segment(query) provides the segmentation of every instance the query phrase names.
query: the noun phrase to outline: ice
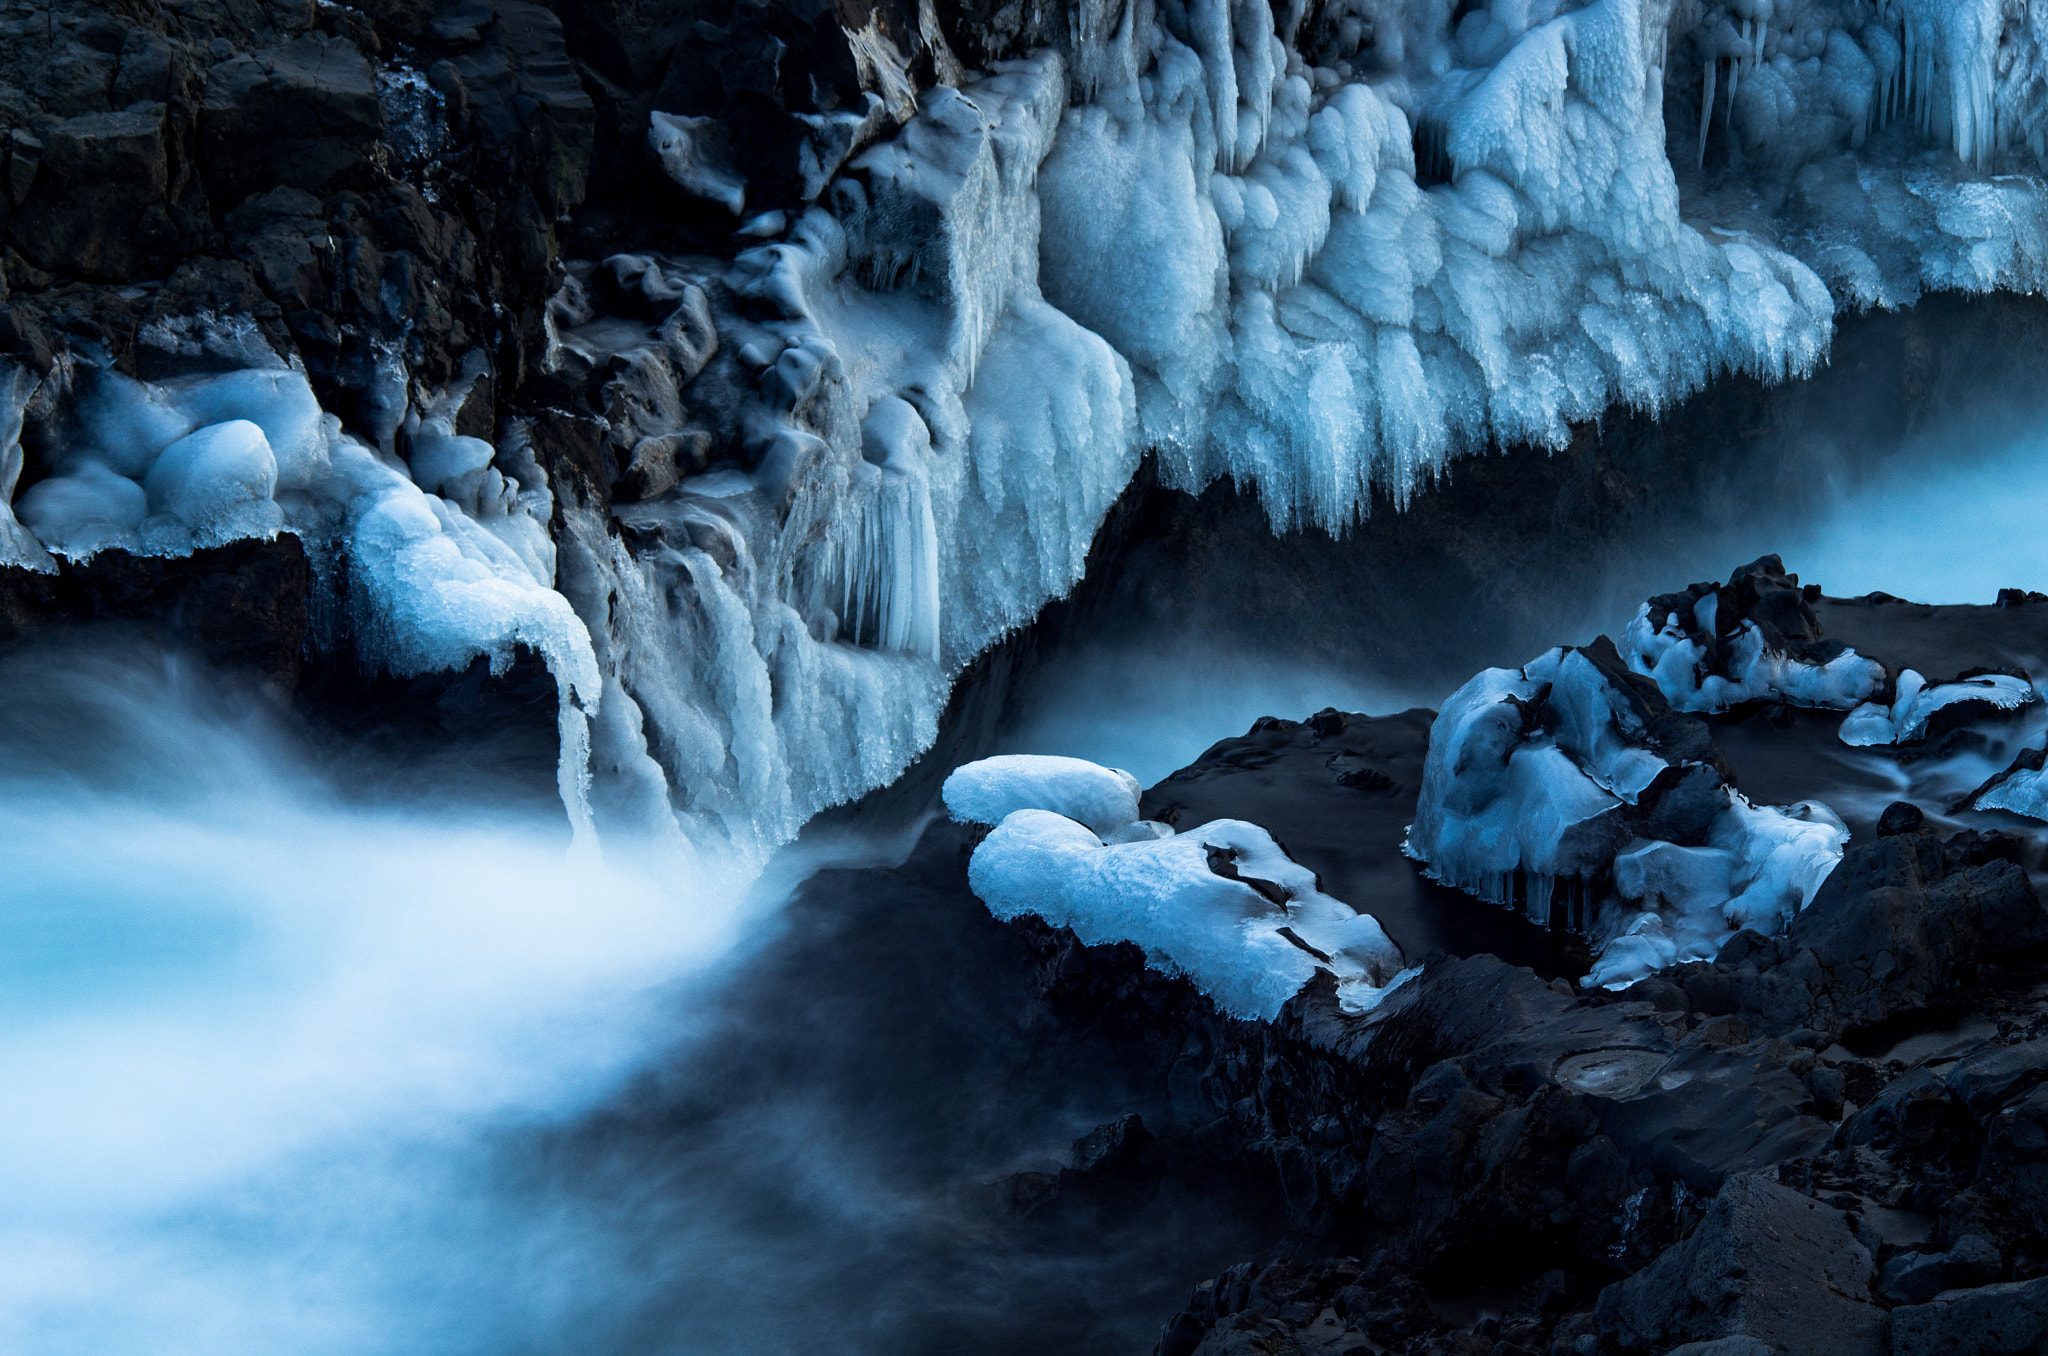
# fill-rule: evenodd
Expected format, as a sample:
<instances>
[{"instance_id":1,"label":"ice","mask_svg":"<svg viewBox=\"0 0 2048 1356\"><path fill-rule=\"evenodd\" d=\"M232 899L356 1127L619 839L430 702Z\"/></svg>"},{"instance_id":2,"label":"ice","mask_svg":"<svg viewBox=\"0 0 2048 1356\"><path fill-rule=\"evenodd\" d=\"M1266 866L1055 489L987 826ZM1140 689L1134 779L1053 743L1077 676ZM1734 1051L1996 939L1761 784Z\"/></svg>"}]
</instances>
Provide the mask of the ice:
<instances>
[{"instance_id":1,"label":"ice","mask_svg":"<svg viewBox=\"0 0 2048 1356\"><path fill-rule=\"evenodd\" d=\"M261 427L251 421L238 419L206 426L169 445L155 459L143 484L151 514L168 514L182 523L197 546L211 546L244 537L273 535L283 524L283 514L273 497L279 478L278 461Z\"/></svg>"},{"instance_id":2,"label":"ice","mask_svg":"<svg viewBox=\"0 0 2048 1356\"><path fill-rule=\"evenodd\" d=\"M944 59L921 95L895 42L872 23L850 37L874 97L811 124L798 207L747 217L747 184L710 120L652 114L648 142L671 180L744 225L730 260L642 253L572 261L545 318L544 368L567 387L603 387L605 455L654 477L619 495L617 522L544 476L521 425L456 431L482 357L442 391L414 382L396 337L374 337L350 437L246 316L181 316L147 326L144 342L212 374L144 383L86 362L57 474L31 487L0 525L0 549L34 563L43 545L74 558L108 546L171 552L282 524L305 540L319 577L352 590L320 637L412 672L541 649L564 692L564 791L592 811L757 853L787 839L815 811L891 780L931 741L951 682L974 657L1078 581L1097 530L1148 452L1168 486L1196 492L1225 475L1258 494L1274 526L1351 530L1378 493L1398 506L1465 451L1557 448L1615 404L1659 411L1721 372L1778 380L1822 361L1838 309L1906 304L1929 289L2048 286L2040 158L2048 143L2041 21L1980 0L1712 0L1669 6L1636 0L1342 1L1312 13L1262 0L1081 10L1061 46L969 78ZM1537 816L1443 826L1472 840L1441 867L1486 893L1511 891L1503 860L1530 877L1532 909L1582 865L1542 823L1594 826L1632 804L1650 763L1596 700L1563 744L1515 753L1510 801ZM1877 695L1883 674L1855 655L1804 663L1736 625L1712 674L1687 620L1644 617L1628 656L1686 710L1769 698L1846 708ZM248 437L187 475L165 449L238 422L259 429L276 466L268 491Z\"/></svg>"},{"instance_id":3,"label":"ice","mask_svg":"<svg viewBox=\"0 0 2048 1356\"><path fill-rule=\"evenodd\" d=\"M1659 751L1653 726L1670 720L1588 650L1559 649L1516 670L1492 668L1476 676L1445 701L1432 728L1422 790L1406 848L1434 877L1498 904L1518 908L1536 924L1585 933L1597 958L1584 984L1618 989L1677 961L1711 959L1741 927L1775 934L1808 903L1840 858L1849 833L1829 808L1815 801L1784 808L1753 805L1699 758Z\"/></svg>"},{"instance_id":4,"label":"ice","mask_svg":"<svg viewBox=\"0 0 2048 1356\"><path fill-rule=\"evenodd\" d=\"M1017 809L1048 810L1081 823L1105 840L1139 820L1140 787L1131 773L1072 758L1035 755L1003 755L965 765L950 775L942 789L945 803L954 820L993 827Z\"/></svg>"},{"instance_id":5,"label":"ice","mask_svg":"<svg viewBox=\"0 0 2048 1356\"><path fill-rule=\"evenodd\" d=\"M1884 666L1849 649L1820 664L1804 661L1769 645L1755 622L1746 619L1728 643L1727 674L1712 672L1707 668L1705 646L1688 635L1681 618L1671 612L1654 618L1650 604L1645 604L1627 629L1626 652L1632 669L1654 679L1675 709L1718 713L1749 702L1768 701L1815 708L1844 710L1855 707L1884 686Z\"/></svg>"},{"instance_id":6,"label":"ice","mask_svg":"<svg viewBox=\"0 0 2048 1356\"><path fill-rule=\"evenodd\" d=\"M1906 669L1898 677L1894 701L1890 706L1868 701L1856 707L1842 722L1838 735L1845 744L1857 747L1887 745L1920 739L1930 718L1941 709L1959 703L1983 703L1998 711L2015 711L2037 701L2037 693L2029 681L2016 675L1984 674L1933 685L1914 669Z\"/></svg>"},{"instance_id":7,"label":"ice","mask_svg":"<svg viewBox=\"0 0 2048 1356\"><path fill-rule=\"evenodd\" d=\"M21 521L49 549L76 560L108 546L141 549L137 531L149 512L144 487L92 459L68 459L65 473L34 483L15 505Z\"/></svg>"},{"instance_id":8,"label":"ice","mask_svg":"<svg viewBox=\"0 0 2048 1356\"><path fill-rule=\"evenodd\" d=\"M0 568L16 566L44 573L53 572L56 566L34 533L19 522L13 508L14 491L25 460L20 443L25 408L38 389L38 379L27 369L11 363L0 363Z\"/></svg>"},{"instance_id":9,"label":"ice","mask_svg":"<svg viewBox=\"0 0 2048 1356\"><path fill-rule=\"evenodd\" d=\"M654 110L649 116L648 144L671 180L688 194L719 205L736 218L743 213L745 200L745 180L719 151L717 144L724 139L725 131L714 118L678 116Z\"/></svg>"},{"instance_id":10,"label":"ice","mask_svg":"<svg viewBox=\"0 0 2048 1356\"><path fill-rule=\"evenodd\" d=\"M969 885L999 919L1035 915L1053 926L1070 928L1085 945L1131 941L1145 951L1149 965L1170 974L1184 974L1232 1016L1269 1019L1320 970L1334 975L1340 1003L1349 1012L1367 1011L1413 973L1375 920L1316 890L1314 874L1290 860L1262 827L1220 819L1180 834L1108 845L1088 827L1051 810L1027 808L1010 812L976 849L969 865Z\"/></svg>"}]
</instances>

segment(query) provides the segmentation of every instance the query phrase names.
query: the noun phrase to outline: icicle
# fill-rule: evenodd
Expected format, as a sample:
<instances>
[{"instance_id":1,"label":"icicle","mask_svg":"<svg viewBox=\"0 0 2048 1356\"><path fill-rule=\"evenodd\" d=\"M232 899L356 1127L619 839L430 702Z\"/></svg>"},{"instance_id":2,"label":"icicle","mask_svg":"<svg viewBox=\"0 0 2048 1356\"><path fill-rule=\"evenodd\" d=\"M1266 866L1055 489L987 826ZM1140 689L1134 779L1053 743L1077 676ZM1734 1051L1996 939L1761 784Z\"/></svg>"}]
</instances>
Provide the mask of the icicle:
<instances>
[{"instance_id":1,"label":"icicle","mask_svg":"<svg viewBox=\"0 0 2048 1356\"><path fill-rule=\"evenodd\" d=\"M1698 136L1698 152L1696 158L1696 168L1703 168L1705 151L1708 144L1712 112L1716 93L1718 60L1709 58L1705 64Z\"/></svg>"},{"instance_id":2,"label":"icicle","mask_svg":"<svg viewBox=\"0 0 2048 1356\"><path fill-rule=\"evenodd\" d=\"M589 719L568 684L558 680L558 790L571 823L572 833L570 852L578 860L596 862L601 860L601 850L589 798L591 782Z\"/></svg>"},{"instance_id":3,"label":"icicle","mask_svg":"<svg viewBox=\"0 0 2048 1356\"><path fill-rule=\"evenodd\" d=\"M1732 136L1734 129L1734 121L1736 98L1742 64L1739 59L1731 59L1727 106L1727 124Z\"/></svg>"}]
</instances>

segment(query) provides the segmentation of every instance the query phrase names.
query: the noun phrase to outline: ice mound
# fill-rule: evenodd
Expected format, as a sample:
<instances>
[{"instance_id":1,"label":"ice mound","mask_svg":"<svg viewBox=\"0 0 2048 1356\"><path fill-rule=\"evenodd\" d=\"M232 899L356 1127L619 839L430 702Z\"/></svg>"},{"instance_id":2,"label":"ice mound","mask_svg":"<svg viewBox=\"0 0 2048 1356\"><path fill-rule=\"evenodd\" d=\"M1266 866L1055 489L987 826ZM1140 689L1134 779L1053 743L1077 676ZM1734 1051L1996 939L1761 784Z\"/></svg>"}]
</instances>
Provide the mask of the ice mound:
<instances>
[{"instance_id":1,"label":"ice mound","mask_svg":"<svg viewBox=\"0 0 2048 1356\"><path fill-rule=\"evenodd\" d=\"M1092 945L1128 941L1141 947L1154 968L1187 976L1232 1016L1269 1019L1320 970L1334 975L1340 1002L1347 1012L1365 1012L1412 973L1377 921L1318 891L1314 874L1288 858L1264 829L1242 821L1218 820L1180 834L1136 819L1135 788L1124 773L1069 759L1004 757L967 765L948 778L946 800L955 817L978 822L998 808L1014 805L973 853L969 885L999 919L1032 914ZM1129 818L1114 831L1130 841L1106 842L1100 833L1055 807L1123 813L1122 792L1130 791Z\"/></svg>"},{"instance_id":2,"label":"ice mound","mask_svg":"<svg viewBox=\"0 0 2048 1356\"><path fill-rule=\"evenodd\" d=\"M941 792L951 817L963 823L996 826L1014 811L1030 808L1049 811L1078 822L1106 840L1139 821L1140 788L1135 777L1120 769L1110 769L1081 759L1035 755L1001 755L962 766L949 776Z\"/></svg>"},{"instance_id":3,"label":"ice mound","mask_svg":"<svg viewBox=\"0 0 2048 1356\"><path fill-rule=\"evenodd\" d=\"M2021 709L2038 699L2030 680L2022 676L1992 672L1967 674L1947 683L1931 684L1914 669L1905 669L1899 676L1893 703L1866 702L1852 710L1839 727L1839 736L1844 744L1861 747L1915 742L1929 733L1929 724L1941 710L1961 714L1953 708L1975 708L1974 714L1987 710L2003 712Z\"/></svg>"},{"instance_id":4,"label":"ice mound","mask_svg":"<svg viewBox=\"0 0 2048 1356\"><path fill-rule=\"evenodd\" d=\"M1753 806L1732 787L1700 721L1673 711L1653 684L1625 667L1604 637L1587 648L1552 650L1519 670L1487 669L1448 698L1434 723L1417 813L1406 847L1437 879L1524 914L1535 924L1579 930L1595 945L1597 962L1583 984L1617 989L1677 961L1711 958L1738 928L1777 932L1808 903L1839 859L1848 832L1830 809L1814 801L1787 808Z\"/></svg>"},{"instance_id":5,"label":"ice mound","mask_svg":"<svg viewBox=\"0 0 2048 1356\"><path fill-rule=\"evenodd\" d=\"M1796 574L1787 574L1778 555L1767 555L1732 572L1727 583L1695 583L1683 592L1657 596L1646 602L1626 631L1625 652L1631 670L1653 679L1674 710L1717 713L1750 703L1769 702L1846 711L1882 692L1889 681L1884 665L1822 636L1822 627L1810 604L1819 587L1801 588Z\"/></svg>"}]
</instances>

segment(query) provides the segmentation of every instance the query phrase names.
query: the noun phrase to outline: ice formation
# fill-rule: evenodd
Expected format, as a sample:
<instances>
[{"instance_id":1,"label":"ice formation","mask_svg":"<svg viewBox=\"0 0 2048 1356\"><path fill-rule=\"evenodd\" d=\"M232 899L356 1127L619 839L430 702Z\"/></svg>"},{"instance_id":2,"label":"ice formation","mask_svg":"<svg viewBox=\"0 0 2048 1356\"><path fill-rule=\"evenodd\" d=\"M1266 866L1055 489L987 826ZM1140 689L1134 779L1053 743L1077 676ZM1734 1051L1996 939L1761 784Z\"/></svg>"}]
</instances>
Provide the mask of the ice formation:
<instances>
[{"instance_id":1,"label":"ice formation","mask_svg":"<svg viewBox=\"0 0 2048 1356\"><path fill-rule=\"evenodd\" d=\"M866 107L818 117L804 166L803 204L749 216L751 186L698 119L652 115L647 144L678 188L732 221L737 257L575 259L549 311L548 376L599 397L612 502L542 476L545 411L505 423L492 443L454 430L461 392L421 390L400 368L358 398L368 426L343 435L292 367L246 345L246 371L139 385L106 370L0 384L0 490L19 473L14 433L24 406L74 401L73 446L0 517L0 558L34 568L107 546L173 552L282 528L303 535L375 660L409 672L538 648L563 682L564 792L577 815L758 851L788 839L815 810L890 780L931 740L949 682L970 658L1078 580L1092 535L1148 450L1169 484L1194 491L1225 474L1257 490L1276 525L1352 526L1379 489L1399 500L1462 448L1557 444L1616 401L1656 410L1724 370L1779 378L1818 361L1839 307L1903 304L1930 288L2036 287L2048 280L2039 162L2048 145L2048 92L2035 7L1933 0L1336 0L1316 8L1257 0L1142 1L1073 26L1062 47L915 91L872 30L849 38L880 86ZM1646 620L1630 654L1689 702L1867 699L1868 664L1822 661L1812 675L1731 627L1732 671L1699 669L1697 616Z\"/></svg>"},{"instance_id":2,"label":"ice formation","mask_svg":"<svg viewBox=\"0 0 2048 1356\"><path fill-rule=\"evenodd\" d=\"M363 658L401 676L463 669L480 659L502 673L522 643L544 657L561 690L562 792L574 826L587 843L591 822L586 790L584 721L602 692L587 632L534 557L534 539L545 542L546 487L535 467L530 495L495 471L476 467L462 503L422 490L403 466L342 431L339 420L323 412L301 371L277 366L145 384L105 367L79 374L72 429L53 474L33 484L15 505L22 523L49 552L76 559L113 546L150 554L174 554L289 529L301 538L333 597L325 612L332 627L347 626ZM455 491L445 478L430 483L445 494ZM414 446L433 448L431 434Z\"/></svg>"},{"instance_id":3,"label":"ice formation","mask_svg":"<svg viewBox=\"0 0 2048 1356\"><path fill-rule=\"evenodd\" d=\"M1796 575L1788 575L1774 554L1733 571L1727 584L1697 583L1684 592L1649 599L1625 632L1625 653L1632 670L1654 680L1673 709L1716 713L1750 703L1769 702L1846 711L1884 691L1889 677L1883 664L1822 638L1820 624Z\"/></svg>"},{"instance_id":4,"label":"ice formation","mask_svg":"<svg viewBox=\"0 0 2048 1356\"><path fill-rule=\"evenodd\" d=\"M942 792L945 805L955 821L994 827L1018 809L1043 809L1080 823L1107 842L1139 822L1140 789L1135 777L1120 769L1111 769L1080 759L1034 755L1000 755L963 766L948 777Z\"/></svg>"},{"instance_id":5,"label":"ice formation","mask_svg":"<svg viewBox=\"0 0 2048 1356\"><path fill-rule=\"evenodd\" d=\"M2039 821L2048 821L2048 760L2048 754L2038 748L2024 749L2009 767L1994 776L1965 799L1958 808L2009 812Z\"/></svg>"},{"instance_id":6,"label":"ice formation","mask_svg":"<svg viewBox=\"0 0 2048 1356\"><path fill-rule=\"evenodd\" d=\"M1727 782L1700 722L1672 712L1651 683L1627 670L1605 640L1583 649L1554 649L1519 669L1491 669L1476 676L1446 700L1433 726L1422 791L1407 846L1435 878L1527 915L1536 924L1580 930L1595 945L1597 960L1584 984L1618 988L1677 961L1712 958L1738 928L1776 932L1808 903L1839 859L1848 833L1829 808L1814 801L1786 808L1754 806Z\"/></svg>"},{"instance_id":7,"label":"ice formation","mask_svg":"<svg viewBox=\"0 0 2048 1356\"><path fill-rule=\"evenodd\" d=\"M1926 734L1929 721L1942 709L1966 704L2002 712L2022 709L2038 698L2029 680L2021 676L1993 673L1966 675L1948 683L1930 684L1916 670L1906 668L1897 679L1895 700L1888 705L1868 701L1856 707L1843 721L1838 734L1843 743L1859 747L1915 742Z\"/></svg>"},{"instance_id":8,"label":"ice formation","mask_svg":"<svg viewBox=\"0 0 2048 1356\"><path fill-rule=\"evenodd\" d=\"M1136 794L1126 774L1078 760L1006 756L964 766L949 778L944 796L955 818L995 826L972 855L969 885L999 919L1032 914L1092 945L1128 941L1140 946L1155 969L1188 976L1224 1010L1239 1017L1270 1019L1319 970L1333 974L1344 1010L1364 1012L1412 974L1376 920L1319 891L1314 873L1292 861L1263 828L1242 821L1217 820L1177 835L1165 826L1136 820ZM1108 832L1075 816L1074 811L1097 816Z\"/></svg>"}]
</instances>

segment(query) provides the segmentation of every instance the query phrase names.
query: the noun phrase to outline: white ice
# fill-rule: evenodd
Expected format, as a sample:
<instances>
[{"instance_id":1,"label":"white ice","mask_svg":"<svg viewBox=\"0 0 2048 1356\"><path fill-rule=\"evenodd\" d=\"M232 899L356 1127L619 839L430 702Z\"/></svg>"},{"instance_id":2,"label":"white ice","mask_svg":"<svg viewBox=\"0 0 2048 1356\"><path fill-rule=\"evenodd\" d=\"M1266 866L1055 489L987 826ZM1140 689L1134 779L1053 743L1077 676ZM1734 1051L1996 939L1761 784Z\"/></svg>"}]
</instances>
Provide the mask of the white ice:
<instances>
[{"instance_id":1,"label":"white ice","mask_svg":"<svg viewBox=\"0 0 2048 1356\"><path fill-rule=\"evenodd\" d=\"M954 820L994 827L1015 811L1028 808L1046 810L1081 823L1105 840L1139 820L1140 788L1135 777L1120 769L1107 768L1078 758L1015 754L992 757L962 766L948 777L943 788L944 803Z\"/></svg>"},{"instance_id":2,"label":"white ice","mask_svg":"<svg viewBox=\"0 0 2048 1356\"><path fill-rule=\"evenodd\" d=\"M1816 801L1785 808L1754 805L1733 789L1715 784L1717 803L1705 846L1636 839L1614 846L1614 832L1596 822L1630 803L1671 765L1639 744L1645 733L1638 718L1580 651L1552 650L1519 670L1491 669L1476 676L1445 701L1433 726L1422 791L1405 847L1435 878L1501 905L1513 905L1516 875L1526 883L1522 906L1535 924L1583 929L1596 950L1596 962L1583 984L1619 989L1677 961L1710 958L1741 927L1777 933L1808 903L1840 858L1849 834L1831 810ZM1557 913L1560 885L1568 899L1611 878L1615 895L1586 917ZM1522 705L1547 700L1557 718L1526 729Z\"/></svg>"},{"instance_id":3,"label":"white ice","mask_svg":"<svg viewBox=\"0 0 2048 1356\"><path fill-rule=\"evenodd\" d=\"M1838 732L1843 743L1856 747L1887 745L1919 739L1931 717L1942 708L1961 702L1983 703L1999 711L2016 711L2037 701L2037 693L2029 681L2015 675L1989 674L1931 686L1917 670L1905 669L1898 678L1894 702L1889 706L1868 701L1856 707L1843 721Z\"/></svg>"},{"instance_id":4,"label":"white ice","mask_svg":"<svg viewBox=\"0 0 2048 1356\"><path fill-rule=\"evenodd\" d=\"M948 779L944 796L955 818L996 826L975 850L969 869L970 886L999 919L1029 914L1072 931L1087 945L1131 941L1145 951L1149 964L1167 973L1184 974L1233 1016L1270 1019L1319 969L1333 974L1344 1010L1365 1012L1412 973L1376 921L1318 890L1315 874L1291 860L1264 829L1238 820L1217 820L1177 835L1167 826L1137 820L1136 786L1129 774L1068 758L1007 755L963 766ZM1216 862L1265 888L1217 873Z\"/></svg>"},{"instance_id":5,"label":"white ice","mask_svg":"<svg viewBox=\"0 0 2048 1356\"><path fill-rule=\"evenodd\" d=\"M1781 702L1802 707L1850 710L1882 688L1886 675L1883 665L1848 648L1824 664L1811 664L1768 646L1755 622L1746 619L1727 645L1731 653L1727 675L1707 670L1704 647L1687 635L1682 619L1671 613L1654 619L1646 602L1626 630L1623 652L1633 670L1653 679L1675 710L1716 713L1753 701ZM1711 593L1700 600L1710 610L1716 599Z\"/></svg>"}]
</instances>

